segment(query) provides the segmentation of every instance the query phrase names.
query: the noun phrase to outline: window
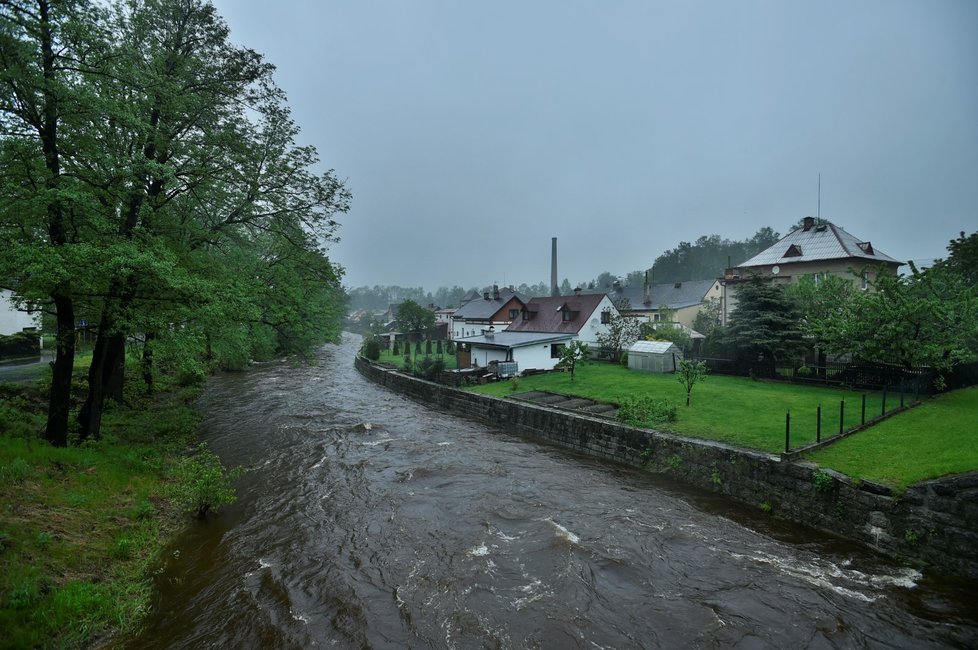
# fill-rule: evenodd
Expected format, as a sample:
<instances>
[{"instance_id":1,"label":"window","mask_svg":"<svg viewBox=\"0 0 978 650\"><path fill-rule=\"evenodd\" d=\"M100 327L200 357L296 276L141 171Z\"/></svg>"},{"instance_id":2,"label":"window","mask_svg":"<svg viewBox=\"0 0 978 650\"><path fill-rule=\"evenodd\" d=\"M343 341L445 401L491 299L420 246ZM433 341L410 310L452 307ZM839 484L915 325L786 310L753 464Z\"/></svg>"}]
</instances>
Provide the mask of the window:
<instances>
[{"instance_id":1,"label":"window","mask_svg":"<svg viewBox=\"0 0 978 650\"><path fill-rule=\"evenodd\" d=\"M863 271L861 279L861 290L868 290L869 286L869 276L868 271Z\"/></svg>"},{"instance_id":2,"label":"window","mask_svg":"<svg viewBox=\"0 0 978 650\"><path fill-rule=\"evenodd\" d=\"M571 310L563 310L562 313L562 317L563 321L571 321L573 318L573 312L569 311Z\"/></svg>"},{"instance_id":3,"label":"window","mask_svg":"<svg viewBox=\"0 0 978 650\"><path fill-rule=\"evenodd\" d=\"M509 318L511 321L516 319L519 314L520 310L516 309L509 309Z\"/></svg>"},{"instance_id":4,"label":"window","mask_svg":"<svg viewBox=\"0 0 978 650\"><path fill-rule=\"evenodd\" d=\"M812 274L812 278L817 288L820 284L825 275L825 273L817 272Z\"/></svg>"},{"instance_id":5,"label":"window","mask_svg":"<svg viewBox=\"0 0 978 650\"><path fill-rule=\"evenodd\" d=\"M609 310L601 311L601 324L609 324L611 321L611 313Z\"/></svg>"},{"instance_id":6,"label":"window","mask_svg":"<svg viewBox=\"0 0 978 650\"><path fill-rule=\"evenodd\" d=\"M560 358L561 353L565 347L565 344L555 344L550 347L550 358Z\"/></svg>"}]
</instances>

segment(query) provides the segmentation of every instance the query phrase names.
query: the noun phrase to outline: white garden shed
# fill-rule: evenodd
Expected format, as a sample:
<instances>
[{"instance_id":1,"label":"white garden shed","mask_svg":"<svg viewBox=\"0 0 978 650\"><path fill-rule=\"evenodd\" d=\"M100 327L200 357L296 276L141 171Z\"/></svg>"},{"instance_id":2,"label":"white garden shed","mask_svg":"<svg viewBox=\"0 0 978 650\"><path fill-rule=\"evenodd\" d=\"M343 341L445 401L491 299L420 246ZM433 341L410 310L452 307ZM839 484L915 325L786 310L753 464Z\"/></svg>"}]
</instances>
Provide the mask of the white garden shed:
<instances>
[{"instance_id":1,"label":"white garden shed","mask_svg":"<svg viewBox=\"0 0 978 650\"><path fill-rule=\"evenodd\" d=\"M636 341L628 350L628 369L633 370L664 373L675 371L683 357L683 351L672 342L664 341L643 341Z\"/></svg>"}]
</instances>

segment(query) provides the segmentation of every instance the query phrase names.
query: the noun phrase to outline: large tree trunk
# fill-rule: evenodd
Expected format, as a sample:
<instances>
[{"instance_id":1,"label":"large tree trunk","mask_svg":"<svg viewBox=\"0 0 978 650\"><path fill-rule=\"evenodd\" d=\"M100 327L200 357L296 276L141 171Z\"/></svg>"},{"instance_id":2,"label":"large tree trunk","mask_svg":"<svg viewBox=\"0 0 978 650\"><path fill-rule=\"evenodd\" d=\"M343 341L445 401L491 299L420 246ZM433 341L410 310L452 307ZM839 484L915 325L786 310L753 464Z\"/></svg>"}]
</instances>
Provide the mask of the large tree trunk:
<instances>
[{"instance_id":1,"label":"large tree trunk","mask_svg":"<svg viewBox=\"0 0 978 650\"><path fill-rule=\"evenodd\" d=\"M153 354L152 343L156 338L153 332L146 331L142 357L142 373L144 382L146 386L147 395L152 395L154 390L153 359Z\"/></svg>"},{"instance_id":2,"label":"large tree trunk","mask_svg":"<svg viewBox=\"0 0 978 650\"><path fill-rule=\"evenodd\" d=\"M108 334L111 324L107 314L108 306L106 306L101 317L88 376L88 393L85 401L78 415L78 421L81 429L80 436L82 441L86 440L91 437L96 439L100 437L101 418L104 401L104 376L108 353Z\"/></svg>"},{"instance_id":3,"label":"large tree trunk","mask_svg":"<svg viewBox=\"0 0 978 650\"><path fill-rule=\"evenodd\" d=\"M54 296L57 321L56 356L54 362L45 437L52 445L62 447L67 445L71 384L75 347L75 337L73 303L71 299L63 296Z\"/></svg>"}]
</instances>

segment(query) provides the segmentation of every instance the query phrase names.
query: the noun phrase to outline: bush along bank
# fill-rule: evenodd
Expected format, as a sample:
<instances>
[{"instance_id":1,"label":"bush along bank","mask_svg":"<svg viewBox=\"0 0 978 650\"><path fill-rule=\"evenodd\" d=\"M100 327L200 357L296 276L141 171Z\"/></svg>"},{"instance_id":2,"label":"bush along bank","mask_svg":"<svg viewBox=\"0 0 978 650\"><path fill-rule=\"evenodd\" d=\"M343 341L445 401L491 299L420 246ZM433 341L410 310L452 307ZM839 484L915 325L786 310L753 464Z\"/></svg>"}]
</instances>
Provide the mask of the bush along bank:
<instances>
[{"instance_id":1,"label":"bush along bank","mask_svg":"<svg viewBox=\"0 0 978 650\"><path fill-rule=\"evenodd\" d=\"M0 384L0 631L0 647L87 647L133 633L149 611L153 587L152 578L164 546L194 517L234 498L230 486L231 475L208 450L195 448L199 418L191 404L200 387L182 387L152 398L129 398L126 406L112 406L104 415L102 439L56 449L39 438L45 422L46 397L40 388Z\"/></svg>"},{"instance_id":2,"label":"bush along bank","mask_svg":"<svg viewBox=\"0 0 978 650\"><path fill-rule=\"evenodd\" d=\"M627 426L618 422L509 399L477 394L430 382L377 366L359 356L354 363L364 377L418 400L443 408L459 416L474 418L518 431L529 437L591 456L670 476L689 485L717 492L785 519L857 540L886 554L933 565L946 572L978 581L978 486L978 473L919 483L898 494L883 485L851 478L808 462L796 462L780 455L742 450L723 443L683 437Z\"/></svg>"}]
</instances>

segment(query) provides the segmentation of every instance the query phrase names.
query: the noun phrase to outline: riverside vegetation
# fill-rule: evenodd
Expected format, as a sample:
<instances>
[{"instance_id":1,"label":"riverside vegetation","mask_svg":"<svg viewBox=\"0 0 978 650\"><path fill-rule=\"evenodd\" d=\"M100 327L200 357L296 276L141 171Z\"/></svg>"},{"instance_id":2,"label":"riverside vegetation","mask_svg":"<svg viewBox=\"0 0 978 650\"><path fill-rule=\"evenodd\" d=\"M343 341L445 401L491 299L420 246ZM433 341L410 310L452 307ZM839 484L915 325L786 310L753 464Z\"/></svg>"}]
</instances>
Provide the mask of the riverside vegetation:
<instances>
[{"instance_id":1,"label":"riverside vegetation","mask_svg":"<svg viewBox=\"0 0 978 650\"><path fill-rule=\"evenodd\" d=\"M194 442L197 420L190 403L208 373L289 354L306 355L324 341L338 339L345 305L341 269L327 257L327 247L336 240L337 215L347 210L351 195L331 171L322 171L315 148L296 144L299 129L263 55L231 42L227 25L207 0L104 3L91 1L11 0L0 3L0 169L0 288L15 289L16 307L44 314L43 332L54 335L55 358L36 387L3 387L0 408L0 647L92 646L136 627L149 606L151 567L184 512L201 517L234 496L229 487L235 473ZM95 339L90 352L80 353L81 331Z\"/></svg>"},{"instance_id":2,"label":"riverside vegetation","mask_svg":"<svg viewBox=\"0 0 978 650\"><path fill-rule=\"evenodd\" d=\"M190 404L200 392L200 382L182 386L170 377L160 377L160 393L150 397L130 387L124 405L110 405L105 414L101 439L58 448L38 439L44 425L46 379L31 385L0 384L0 527L0 647L81 647L134 632L150 608L153 570L167 541L186 524L188 514L199 516L234 499L231 481L240 470L227 470L207 447L194 449L199 417Z\"/></svg>"}]
</instances>

